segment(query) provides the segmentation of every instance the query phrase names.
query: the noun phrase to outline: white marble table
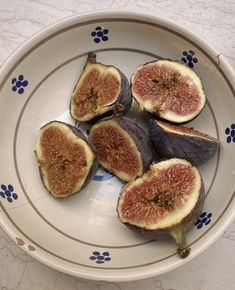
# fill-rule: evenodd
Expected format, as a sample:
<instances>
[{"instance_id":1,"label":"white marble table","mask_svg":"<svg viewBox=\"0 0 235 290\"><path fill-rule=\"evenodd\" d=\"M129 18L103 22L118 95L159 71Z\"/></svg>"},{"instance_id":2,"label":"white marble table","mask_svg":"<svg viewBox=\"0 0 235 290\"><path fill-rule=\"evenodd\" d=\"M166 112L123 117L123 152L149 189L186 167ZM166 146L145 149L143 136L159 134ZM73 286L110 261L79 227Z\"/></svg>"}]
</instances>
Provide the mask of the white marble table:
<instances>
[{"instance_id":1,"label":"white marble table","mask_svg":"<svg viewBox=\"0 0 235 290\"><path fill-rule=\"evenodd\" d=\"M87 11L102 9L123 9L154 12L158 15L174 20L204 38L227 58L228 62L235 68L235 0L200 0L196 1L186 0L153 0L149 1L141 0L130 1L126 0L114 0L110 1L104 0L50 0L0 0L0 66L7 57L22 43L34 33L45 27L45 26L65 17ZM235 221L218 241L199 257L178 269L163 275L140 281L120 283L97 282L74 278L49 268L30 257L13 243L7 235L0 228L0 290L47 290L90 290L112 290L121 289L150 290L154 289L167 290L226 290L235 289Z\"/></svg>"}]
</instances>

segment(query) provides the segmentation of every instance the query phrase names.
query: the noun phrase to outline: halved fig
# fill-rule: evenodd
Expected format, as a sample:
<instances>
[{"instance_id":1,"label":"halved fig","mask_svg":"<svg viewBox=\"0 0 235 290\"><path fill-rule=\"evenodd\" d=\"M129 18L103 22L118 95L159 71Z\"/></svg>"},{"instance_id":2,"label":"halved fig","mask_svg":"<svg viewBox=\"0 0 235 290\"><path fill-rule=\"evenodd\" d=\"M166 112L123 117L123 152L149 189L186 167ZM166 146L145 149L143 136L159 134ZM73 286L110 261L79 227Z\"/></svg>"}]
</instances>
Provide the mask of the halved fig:
<instances>
[{"instance_id":1,"label":"halved fig","mask_svg":"<svg viewBox=\"0 0 235 290\"><path fill-rule=\"evenodd\" d=\"M90 140L96 151L98 160L101 166L112 173L120 179L127 182L141 176L147 169L152 160L152 152L149 139L144 130L132 120L127 117L120 117L101 121L92 126L90 132Z\"/></svg>"},{"instance_id":2,"label":"halved fig","mask_svg":"<svg viewBox=\"0 0 235 290\"><path fill-rule=\"evenodd\" d=\"M176 240L177 252L180 258L184 258L189 255L190 249L187 244L185 236L185 231L189 229L201 213L204 201L204 188L203 181L197 169L191 165L188 161L182 159L172 158L174 159L165 160L150 166L150 170L146 172L143 176L126 184L122 189L118 200L117 209L118 216L121 222L125 224L133 230L136 230L145 235L154 239L162 239L171 237Z\"/></svg>"},{"instance_id":3,"label":"halved fig","mask_svg":"<svg viewBox=\"0 0 235 290\"><path fill-rule=\"evenodd\" d=\"M158 154L163 157L169 158L176 157L188 160L188 161L197 166L202 164L206 162L211 158L219 148L219 140L204 133L202 133L193 129L182 126L177 126L164 122L157 120L151 119L149 127L150 129L150 137L155 148Z\"/></svg>"},{"instance_id":4,"label":"halved fig","mask_svg":"<svg viewBox=\"0 0 235 290\"><path fill-rule=\"evenodd\" d=\"M131 77L132 95L139 104L141 108L163 119L177 123L183 123L191 120L199 114L205 105L206 99L200 79L194 71L184 64L175 61L165 60L158 60L139 66Z\"/></svg>"},{"instance_id":5,"label":"halved fig","mask_svg":"<svg viewBox=\"0 0 235 290\"><path fill-rule=\"evenodd\" d=\"M96 54L90 51L86 64L80 77L75 87L71 98L70 107L70 112L73 119L83 122L88 121L112 114L116 103L121 103L124 107L124 114L131 108L132 98L129 83L125 75L116 67L96 62Z\"/></svg>"},{"instance_id":6,"label":"halved fig","mask_svg":"<svg viewBox=\"0 0 235 290\"><path fill-rule=\"evenodd\" d=\"M66 197L78 192L85 187L88 182L93 176L98 168L98 164L92 147L81 131L71 125L57 121L53 121L43 126L40 130L36 146L35 153L38 160L40 175L45 188L55 197Z\"/></svg>"}]
</instances>

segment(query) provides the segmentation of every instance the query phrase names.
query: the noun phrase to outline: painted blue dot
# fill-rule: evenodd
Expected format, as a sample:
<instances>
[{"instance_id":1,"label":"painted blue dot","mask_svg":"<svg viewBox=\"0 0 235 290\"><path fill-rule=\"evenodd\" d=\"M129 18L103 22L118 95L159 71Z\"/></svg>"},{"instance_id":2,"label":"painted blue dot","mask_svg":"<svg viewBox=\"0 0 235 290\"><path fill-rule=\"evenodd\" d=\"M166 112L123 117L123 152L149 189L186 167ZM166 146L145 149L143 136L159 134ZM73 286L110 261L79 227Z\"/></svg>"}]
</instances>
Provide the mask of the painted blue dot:
<instances>
[{"instance_id":1,"label":"painted blue dot","mask_svg":"<svg viewBox=\"0 0 235 290\"><path fill-rule=\"evenodd\" d=\"M6 191L5 189L5 194L8 198L9 197L11 196L11 193L8 189Z\"/></svg>"},{"instance_id":2,"label":"painted blue dot","mask_svg":"<svg viewBox=\"0 0 235 290\"><path fill-rule=\"evenodd\" d=\"M18 91L19 94L23 94L24 93L24 89L22 88L21 87Z\"/></svg>"},{"instance_id":3,"label":"painted blue dot","mask_svg":"<svg viewBox=\"0 0 235 290\"><path fill-rule=\"evenodd\" d=\"M203 223L202 225L201 223L197 225L197 229L201 229L203 225Z\"/></svg>"},{"instance_id":4,"label":"painted blue dot","mask_svg":"<svg viewBox=\"0 0 235 290\"><path fill-rule=\"evenodd\" d=\"M0 192L0 196L3 198L5 198L5 196L4 192Z\"/></svg>"},{"instance_id":5,"label":"painted blue dot","mask_svg":"<svg viewBox=\"0 0 235 290\"><path fill-rule=\"evenodd\" d=\"M9 189L12 193L14 191L14 187L10 184L8 186L8 191Z\"/></svg>"},{"instance_id":6,"label":"painted blue dot","mask_svg":"<svg viewBox=\"0 0 235 290\"><path fill-rule=\"evenodd\" d=\"M187 51L183 51L183 55L186 56L188 55L188 52Z\"/></svg>"},{"instance_id":7,"label":"painted blue dot","mask_svg":"<svg viewBox=\"0 0 235 290\"><path fill-rule=\"evenodd\" d=\"M208 213L207 216L208 219L212 217L212 213Z\"/></svg>"},{"instance_id":8,"label":"painted blue dot","mask_svg":"<svg viewBox=\"0 0 235 290\"><path fill-rule=\"evenodd\" d=\"M108 34L109 30L108 29L104 29L103 32L104 34Z\"/></svg>"},{"instance_id":9,"label":"painted blue dot","mask_svg":"<svg viewBox=\"0 0 235 290\"><path fill-rule=\"evenodd\" d=\"M232 139L231 136L228 136L227 139L227 143L230 143Z\"/></svg>"},{"instance_id":10,"label":"painted blue dot","mask_svg":"<svg viewBox=\"0 0 235 290\"><path fill-rule=\"evenodd\" d=\"M22 82L21 81L17 81L16 83L16 87L19 88L22 86Z\"/></svg>"},{"instance_id":11,"label":"painted blue dot","mask_svg":"<svg viewBox=\"0 0 235 290\"><path fill-rule=\"evenodd\" d=\"M103 37L103 32L102 31L98 31L97 34L98 37Z\"/></svg>"},{"instance_id":12,"label":"painted blue dot","mask_svg":"<svg viewBox=\"0 0 235 290\"><path fill-rule=\"evenodd\" d=\"M211 221L211 219L208 219L205 223L205 225L208 225Z\"/></svg>"},{"instance_id":13,"label":"painted blue dot","mask_svg":"<svg viewBox=\"0 0 235 290\"><path fill-rule=\"evenodd\" d=\"M104 263L104 260L96 260L97 265L98 264L100 264Z\"/></svg>"},{"instance_id":14,"label":"painted blue dot","mask_svg":"<svg viewBox=\"0 0 235 290\"><path fill-rule=\"evenodd\" d=\"M102 39L103 41L107 41L108 39L108 37L107 36L103 36Z\"/></svg>"},{"instance_id":15,"label":"painted blue dot","mask_svg":"<svg viewBox=\"0 0 235 290\"><path fill-rule=\"evenodd\" d=\"M187 57L186 57L188 61L192 61L192 59L193 59L191 55L187 55Z\"/></svg>"},{"instance_id":16,"label":"painted blue dot","mask_svg":"<svg viewBox=\"0 0 235 290\"><path fill-rule=\"evenodd\" d=\"M196 225L198 225L200 221L200 220L199 218L195 224Z\"/></svg>"},{"instance_id":17,"label":"painted blue dot","mask_svg":"<svg viewBox=\"0 0 235 290\"><path fill-rule=\"evenodd\" d=\"M207 214L208 213L204 212L200 215L200 218L204 218Z\"/></svg>"},{"instance_id":18,"label":"painted blue dot","mask_svg":"<svg viewBox=\"0 0 235 290\"><path fill-rule=\"evenodd\" d=\"M230 137L234 137L235 135L235 130L233 129L232 128L230 135L232 136Z\"/></svg>"},{"instance_id":19,"label":"painted blue dot","mask_svg":"<svg viewBox=\"0 0 235 290\"><path fill-rule=\"evenodd\" d=\"M189 50L189 53L192 55L196 54L195 53L193 50Z\"/></svg>"},{"instance_id":20,"label":"painted blue dot","mask_svg":"<svg viewBox=\"0 0 235 290\"><path fill-rule=\"evenodd\" d=\"M95 250L92 254L96 256L99 256L100 254L100 252L96 251Z\"/></svg>"},{"instance_id":21,"label":"painted blue dot","mask_svg":"<svg viewBox=\"0 0 235 290\"><path fill-rule=\"evenodd\" d=\"M101 42L100 41L100 38L96 38L98 37L94 38L94 42L97 43Z\"/></svg>"},{"instance_id":22,"label":"painted blue dot","mask_svg":"<svg viewBox=\"0 0 235 290\"><path fill-rule=\"evenodd\" d=\"M186 58L182 57L181 59L185 64L187 62Z\"/></svg>"},{"instance_id":23,"label":"painted blue dot","mask_svg":"<svg viewBox=\"0 0 235 290\"><path fill-rule=\"evenodd\" d=\"M17 80L18 79L14 78L12 80L12 84L14 84Z\"/></svg>"},{"instance_id":24,"label":"painted blue dot","mask_svg":"<svg viewBox=\"0 0 235 290\"><path fill-rule=\"evenodd\" d=\"M96 30L100 30L103 29L99 26L98 26L94 29Z\"/></svg>"},{"instance_id":25,"label":"painted blue dot","mask_svg":"<svg viewBox=\"0 0 235 290\"><path fill-rule=\"evenodd\" d=\"M230 133L230 128L226 128L225 130L225 134L229 135Z\"/></svg>"},{"instance_id":26,"label":"painted blue dot","mask_svg":"<svg viewBox=\"0 0 235 290\"><path fill-rule=\"evenodd\" d=\"M7 197L7 201L11 203L13 202L13 199L11 197Z\"/></svg>"},{"instance_id":27,"label":"painted blue dot","mask_svg":"<svg viewBox=\"0 0 235 290\"><path fill-rule=\"evenodd\" d=\"M198 59L197 58L193 58L193 62L196 63L198 62Z\"/></svg>"},{"instance_id":28,"label":"painted blue dot","mask_svg":"<svg viewBox=\"0 0 235 290\"><path fill-rule=\"evenodd\" d=\"M15 86L13 86L12 89L13 92L17 91L17 87Z\"/></svg>"},{"instance_id":29,"label":"painted blue dot","mask_svg":"<svg viewBox=\"0 0 235 290\"><path fill-rule=\"evenodd\" d=\"M98 258L96 259L100 260L104 260L105 257L102 255L100 255L96 257Z\"/></svg>"},{"instance_id":30,"label":"painted blue dot","mask_svg":"<svg viewBox=\"0 0 235 290\"><path fill-rule=\"evenodd\" d=\"M195 67L194 66L193 62L188 62L188 66L191 68Z\"/></svg>"},{"instance_id":31,"label":"painted blue dot","mask_svg":"<svg viewBox=\"0 0 235 290\"><path fill-rule=\"evenodd\" d=\"M23 75L19 75L18 80L23 81L24 80L24 76Z\"/></svg>"},{"instance_id":32,"label":"painted blue dot","mask_svg":"<svg viewBox=\"0 0 235 290\"><path fill-rule=\"evenodd\" d=\"M1 186L1 188L4 192L7 188L3 183Z\"/></svg>"},{"instance_id":33,"label":"painted blue dot","mask_svg":"<svg viewBox=\"0 0 235 290\"><path fill-rule=\"evenodd\" d=\"M107 252L103 252L103 256L109 256L109 253Z\"/></svg>"},{"instance_id":34,"label":"painted blue dot","mask_svg":"<svg viewBox=\"0 0 235 290\"><path fill-rule=\"evenodd\" d=\"M94 31L92 31L91 34L92 37L95 37L96 36L96 32Z\"/></svg>"},{"instance_id":35,"label":"painted blue dot","mask_svg":"<svg viewBox=\"0 0 235 290\"><path fill-rule=\"evenodd\" d=\"M235 137L233 137L233 143L235 143Z\"/></svg>"},{"instance_id":36,"label":"painted blue dot","mask_svg":"<svg viewBox=\"0 0 235 290\"><path fill-rule=\"evenodd\" d=\"M110 261L112 259L110 257L106 257L105 260L106 261Z\"/></svg>"},{"instance_id":37,"label":"painted blue dot","mask_svg":"<svg viewBox=\"0 0 235 290\"><path fill-rule=\"evenodd\" d=\"M235 129L235 124L231 124L231 129Z\"/></svg>"},{"instance_id":38,"label":"painted blue dot","mask_svg":"<svg viewBox=\"0 0 235 290\"><path fill-rule=\"evenodd\" d=\"M88 257L91 259L89 260L96 260L96 258L97 257L93 256Z\"/></svg>"},{"instance_id":39,"label":"painted blue dot","mask_svg":"<svg viewBox=\"0 0 235 290\"><path fill-rule=\"evenodd\" d=\"M13 199L16 200L18 199L18 195L15 193L13 193L12 196Z\"/></svg>"},{"instance_id":40,"label":"painted blue dot","mask_svg":"<svg viewBox=\"0 0 235 290\"><path fill-rule=\"evenodd\" d=\"M25 87L28 85L28 81L26 80L22 82L22 86Z\"/></svg>"},{"instance_id":41,"label":"painted blue dot","mask_svg":"<svg viewBox=\"0 0 235 290\"><path fill-rule=\"evenodd\" d=\"M207 221L207 218L205 216L201 221L202 225L203 224Z\"/></svg>"}]
</instances>

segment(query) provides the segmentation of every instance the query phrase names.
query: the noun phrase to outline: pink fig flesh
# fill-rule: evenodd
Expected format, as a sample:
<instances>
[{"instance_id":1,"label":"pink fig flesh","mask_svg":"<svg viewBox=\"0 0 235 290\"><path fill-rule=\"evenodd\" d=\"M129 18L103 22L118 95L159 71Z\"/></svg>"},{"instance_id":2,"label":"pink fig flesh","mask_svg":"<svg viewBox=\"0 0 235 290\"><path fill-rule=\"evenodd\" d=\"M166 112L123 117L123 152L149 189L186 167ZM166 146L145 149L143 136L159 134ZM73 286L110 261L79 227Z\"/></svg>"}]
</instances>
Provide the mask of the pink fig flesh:
<instances>
[{"instance_id":1,"label":"pink fig flesh","mask_svg":"<svg viewBox=\"0 0 235 290\"><path fill-rule=\"evenodd\" d=\"M195 221L201 212L204 200L204 188L202 179L197 169L185 160L174 158L173 159L165 160L150 166L150 170L146 172L143 176L125 185L121 191L118 202L117 207L118 216L121 221L132 229L136 230L153 238L158 239L169 237L173 237L177 245L177 251L180 257L184 258L189 254L190 250L186 243L185 232Z\"/></svg>"}]
</instances>

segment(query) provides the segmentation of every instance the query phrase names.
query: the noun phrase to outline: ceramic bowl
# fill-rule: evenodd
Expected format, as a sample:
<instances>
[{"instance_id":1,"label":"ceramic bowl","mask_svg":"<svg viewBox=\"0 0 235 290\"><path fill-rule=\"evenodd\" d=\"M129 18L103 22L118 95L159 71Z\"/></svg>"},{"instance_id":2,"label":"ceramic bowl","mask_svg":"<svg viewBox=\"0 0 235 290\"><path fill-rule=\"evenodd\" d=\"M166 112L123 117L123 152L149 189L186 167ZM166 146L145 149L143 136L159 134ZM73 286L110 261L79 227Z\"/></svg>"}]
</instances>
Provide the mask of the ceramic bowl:
<instances>
[{"instance_id":1,"label":"ceramic bowl","mask_svg":"<svg viewBox=\"0 0 235 290\"><path fill-rule=\"evenodd\" d=\"M235 102L234 77L231 70L224 60L222 55L198 37L174 23L147 14L118 11L90 13L65 19L43 30L25 43L9 58L1 68L0 81L0 165L0 224L12 239L24 250L40 261L60 271L83 278L110 281L127 281L145 278L167 272L188 262L207 249L225 230L231 222L235 214L235 153ZM117 66L129 78L138 65L159 58L164 58L182 61L197 72L202 81L207 98L207 103L201 114L187 125L218 138L221 143L219 152L208 162L198 168L204 179L206 191L206 199L203 212L197 222L187 234L187 239L191 249L190 257L182 260L178 258L173 240L153 241L129 230L117 218L116 205L119 192L123 184L112 175L100 168L88 186L78 194L65 199L57 199L48 194L42 184L34 151L39 130L42 125L52 120L59 120L73 124L69 111L70 97L74 86L81 73L89 51L95 51L100 62ZM134 104L129 115L138 118L138 109ZM89 135L89 126L76 123L85 133Z\"/></svg>"}]
</instances>

